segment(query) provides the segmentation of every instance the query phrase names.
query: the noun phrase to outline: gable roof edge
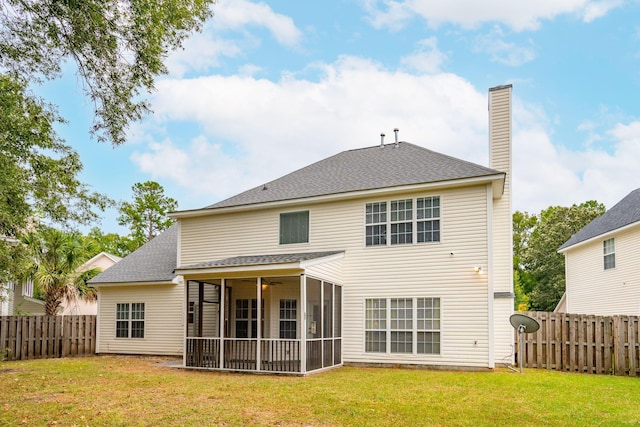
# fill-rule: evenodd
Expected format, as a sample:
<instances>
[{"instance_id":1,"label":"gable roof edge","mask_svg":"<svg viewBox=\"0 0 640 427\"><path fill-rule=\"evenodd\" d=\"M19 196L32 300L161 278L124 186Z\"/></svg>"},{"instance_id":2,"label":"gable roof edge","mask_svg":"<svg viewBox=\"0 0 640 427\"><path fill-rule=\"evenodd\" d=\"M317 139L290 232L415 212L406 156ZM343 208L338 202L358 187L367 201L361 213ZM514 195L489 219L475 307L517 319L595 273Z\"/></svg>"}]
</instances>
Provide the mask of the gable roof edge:
<instances>
[{"instance_id":1,"label":"gable roof edge","mask_svg":"<svg viewBox=\"0 0 640 427\"><path fill-rule=\"evenodd\" d=\"M564 253L571 249L574 249L581 246L586 244L591 243L596 240L604 239L610 237L610 236L626 230L640 225L640 220L615 229L596 235L584 240L575 243L570 245L563 244L557 251L559 253Z\"/></svg>"},{"instance_id":2,"label":"gable roof edge","mask_svg":"<svg viewBox=\"0 0 640 427\"><path fill-rule=\"evenodd\" d=\"M170 212L169 216L174 219L189 218L243 211L257 210L275 207L312 203L345 200L377 195L383 195L400 192L416 191L422 189L441 189L453 187L495 182L504 180L507 173L499 172L494 174L476 177L466 178L451 180L406 185L363 190L308 197L293 199L288 199L266 202L214 208L211 207L189 210Z\"/></svg>"}]
</instances>

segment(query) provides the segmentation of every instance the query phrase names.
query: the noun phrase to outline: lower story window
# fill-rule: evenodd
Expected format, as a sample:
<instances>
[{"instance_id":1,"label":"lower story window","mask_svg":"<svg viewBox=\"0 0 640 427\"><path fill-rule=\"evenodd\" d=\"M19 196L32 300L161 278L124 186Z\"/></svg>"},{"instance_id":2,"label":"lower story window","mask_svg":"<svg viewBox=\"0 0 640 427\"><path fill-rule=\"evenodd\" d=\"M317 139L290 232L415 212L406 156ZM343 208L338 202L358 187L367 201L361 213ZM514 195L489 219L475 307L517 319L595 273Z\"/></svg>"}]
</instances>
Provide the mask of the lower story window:
<instances>
[{"instance_id":1,"label":"lower story window","mask_svg":"<svg viewBox=\"0 0 640 427\"><path fill-rule=\"evenodd\" d=\"M145 303L118 303L116 306L116 338L144 338L145 320Z\"/></svg>"},{"instance_id":2,"label":"lower story window","mask_svg":"<svg viewBox=\"0 0 640 427\"><path fill-rule=\"evenodd\" d=\"M293 299L280 299L279 324L279 338L284 339L296 339L297 331L297 300Z\"/></svg>"},{"instance_id":3,"label":"lower story window","mask_svg":"<svg viewBox=\"0 0 640 427\"><path fill-rule=\"evenodd\" d=\"M365 300L365 352L378 353L425 354L440 354L440 320L441 316L440 303L440 298L378 298Z\"/></svg>"}]
</instances>

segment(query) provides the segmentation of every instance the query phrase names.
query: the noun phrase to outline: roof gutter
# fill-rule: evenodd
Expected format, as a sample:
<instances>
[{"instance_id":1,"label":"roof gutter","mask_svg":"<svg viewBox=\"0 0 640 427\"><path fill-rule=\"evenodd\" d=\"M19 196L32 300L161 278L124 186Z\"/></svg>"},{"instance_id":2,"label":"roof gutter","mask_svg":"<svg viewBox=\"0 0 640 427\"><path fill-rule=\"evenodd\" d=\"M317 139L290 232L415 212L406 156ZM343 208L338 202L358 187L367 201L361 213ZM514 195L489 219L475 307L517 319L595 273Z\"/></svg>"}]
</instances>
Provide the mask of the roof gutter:
<instances>
[{"instance_id":1,"label":"roof gutter","mask_svg":"<svg viewBox=\"0 0 640 427\"><path fill-rule=\"evenodd\" d=\"M347 200L372 196L382 196L388 194L400 192L408 192L426 189L428 190L443 189L465 185L471 185L492 183L494 199L501 197L503 190L506 173L495 174L478 177L436 182L389 187L341 193L275 201L215 208L206 208L173 212L169 213L170 217L175 219L190 218L221 214L265 209L279 207L322 202Z\"/></svg>"}]
</instances>

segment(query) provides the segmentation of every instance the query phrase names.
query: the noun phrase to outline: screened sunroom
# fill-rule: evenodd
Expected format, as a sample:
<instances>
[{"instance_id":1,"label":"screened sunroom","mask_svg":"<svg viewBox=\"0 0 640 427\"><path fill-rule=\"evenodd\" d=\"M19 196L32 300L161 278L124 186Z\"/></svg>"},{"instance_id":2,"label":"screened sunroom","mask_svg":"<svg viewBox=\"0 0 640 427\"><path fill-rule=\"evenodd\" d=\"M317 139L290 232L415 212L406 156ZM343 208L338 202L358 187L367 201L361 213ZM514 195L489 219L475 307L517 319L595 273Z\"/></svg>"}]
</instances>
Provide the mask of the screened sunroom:
<instances>
[{"instance_id":1,"label":"screened sunroom","mask_svg":"<svg viewBox=\"0 0 640 427\"><path fill-rule=\"evenodd\" d=\"M337 262L342 258L342 252L294 254L254 257L240 257L183 267L177 270L185 279L185 308L186 312L184 358L184 366L192 368L271 373L305 374L342 365L342 287L335 279L331 280L313 271L316 264Z\"/></svg>"}]
</instances>

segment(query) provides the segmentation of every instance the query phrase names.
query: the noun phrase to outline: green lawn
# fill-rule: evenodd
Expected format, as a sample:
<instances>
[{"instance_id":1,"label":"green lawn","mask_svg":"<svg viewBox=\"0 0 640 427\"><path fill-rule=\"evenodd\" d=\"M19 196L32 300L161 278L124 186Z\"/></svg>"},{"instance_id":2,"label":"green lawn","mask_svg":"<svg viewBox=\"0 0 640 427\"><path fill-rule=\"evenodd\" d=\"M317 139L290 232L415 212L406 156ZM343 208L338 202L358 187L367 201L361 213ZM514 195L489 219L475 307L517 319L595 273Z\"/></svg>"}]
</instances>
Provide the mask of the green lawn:
<instances>
[{"instance_id":1,"label":"green lawn","mask_svg":"<svg viewBox=\"0 0 640 427\"><path fill-rule=\"evenodd\" d=\"M4 426L189 425L201 425L402 426L436 425L449 426L515 425L550 426L581 425L605 426L640 425L640 378L570 374L539 370L526 370L522 375L505 369L492 372L453 372L403 369L359 368L348 367L306 377L269 376L191 371L160 366L161 358L125 357L106 357L97 357L0 363L0 425Z\"/></svg>"}]
</instances>

